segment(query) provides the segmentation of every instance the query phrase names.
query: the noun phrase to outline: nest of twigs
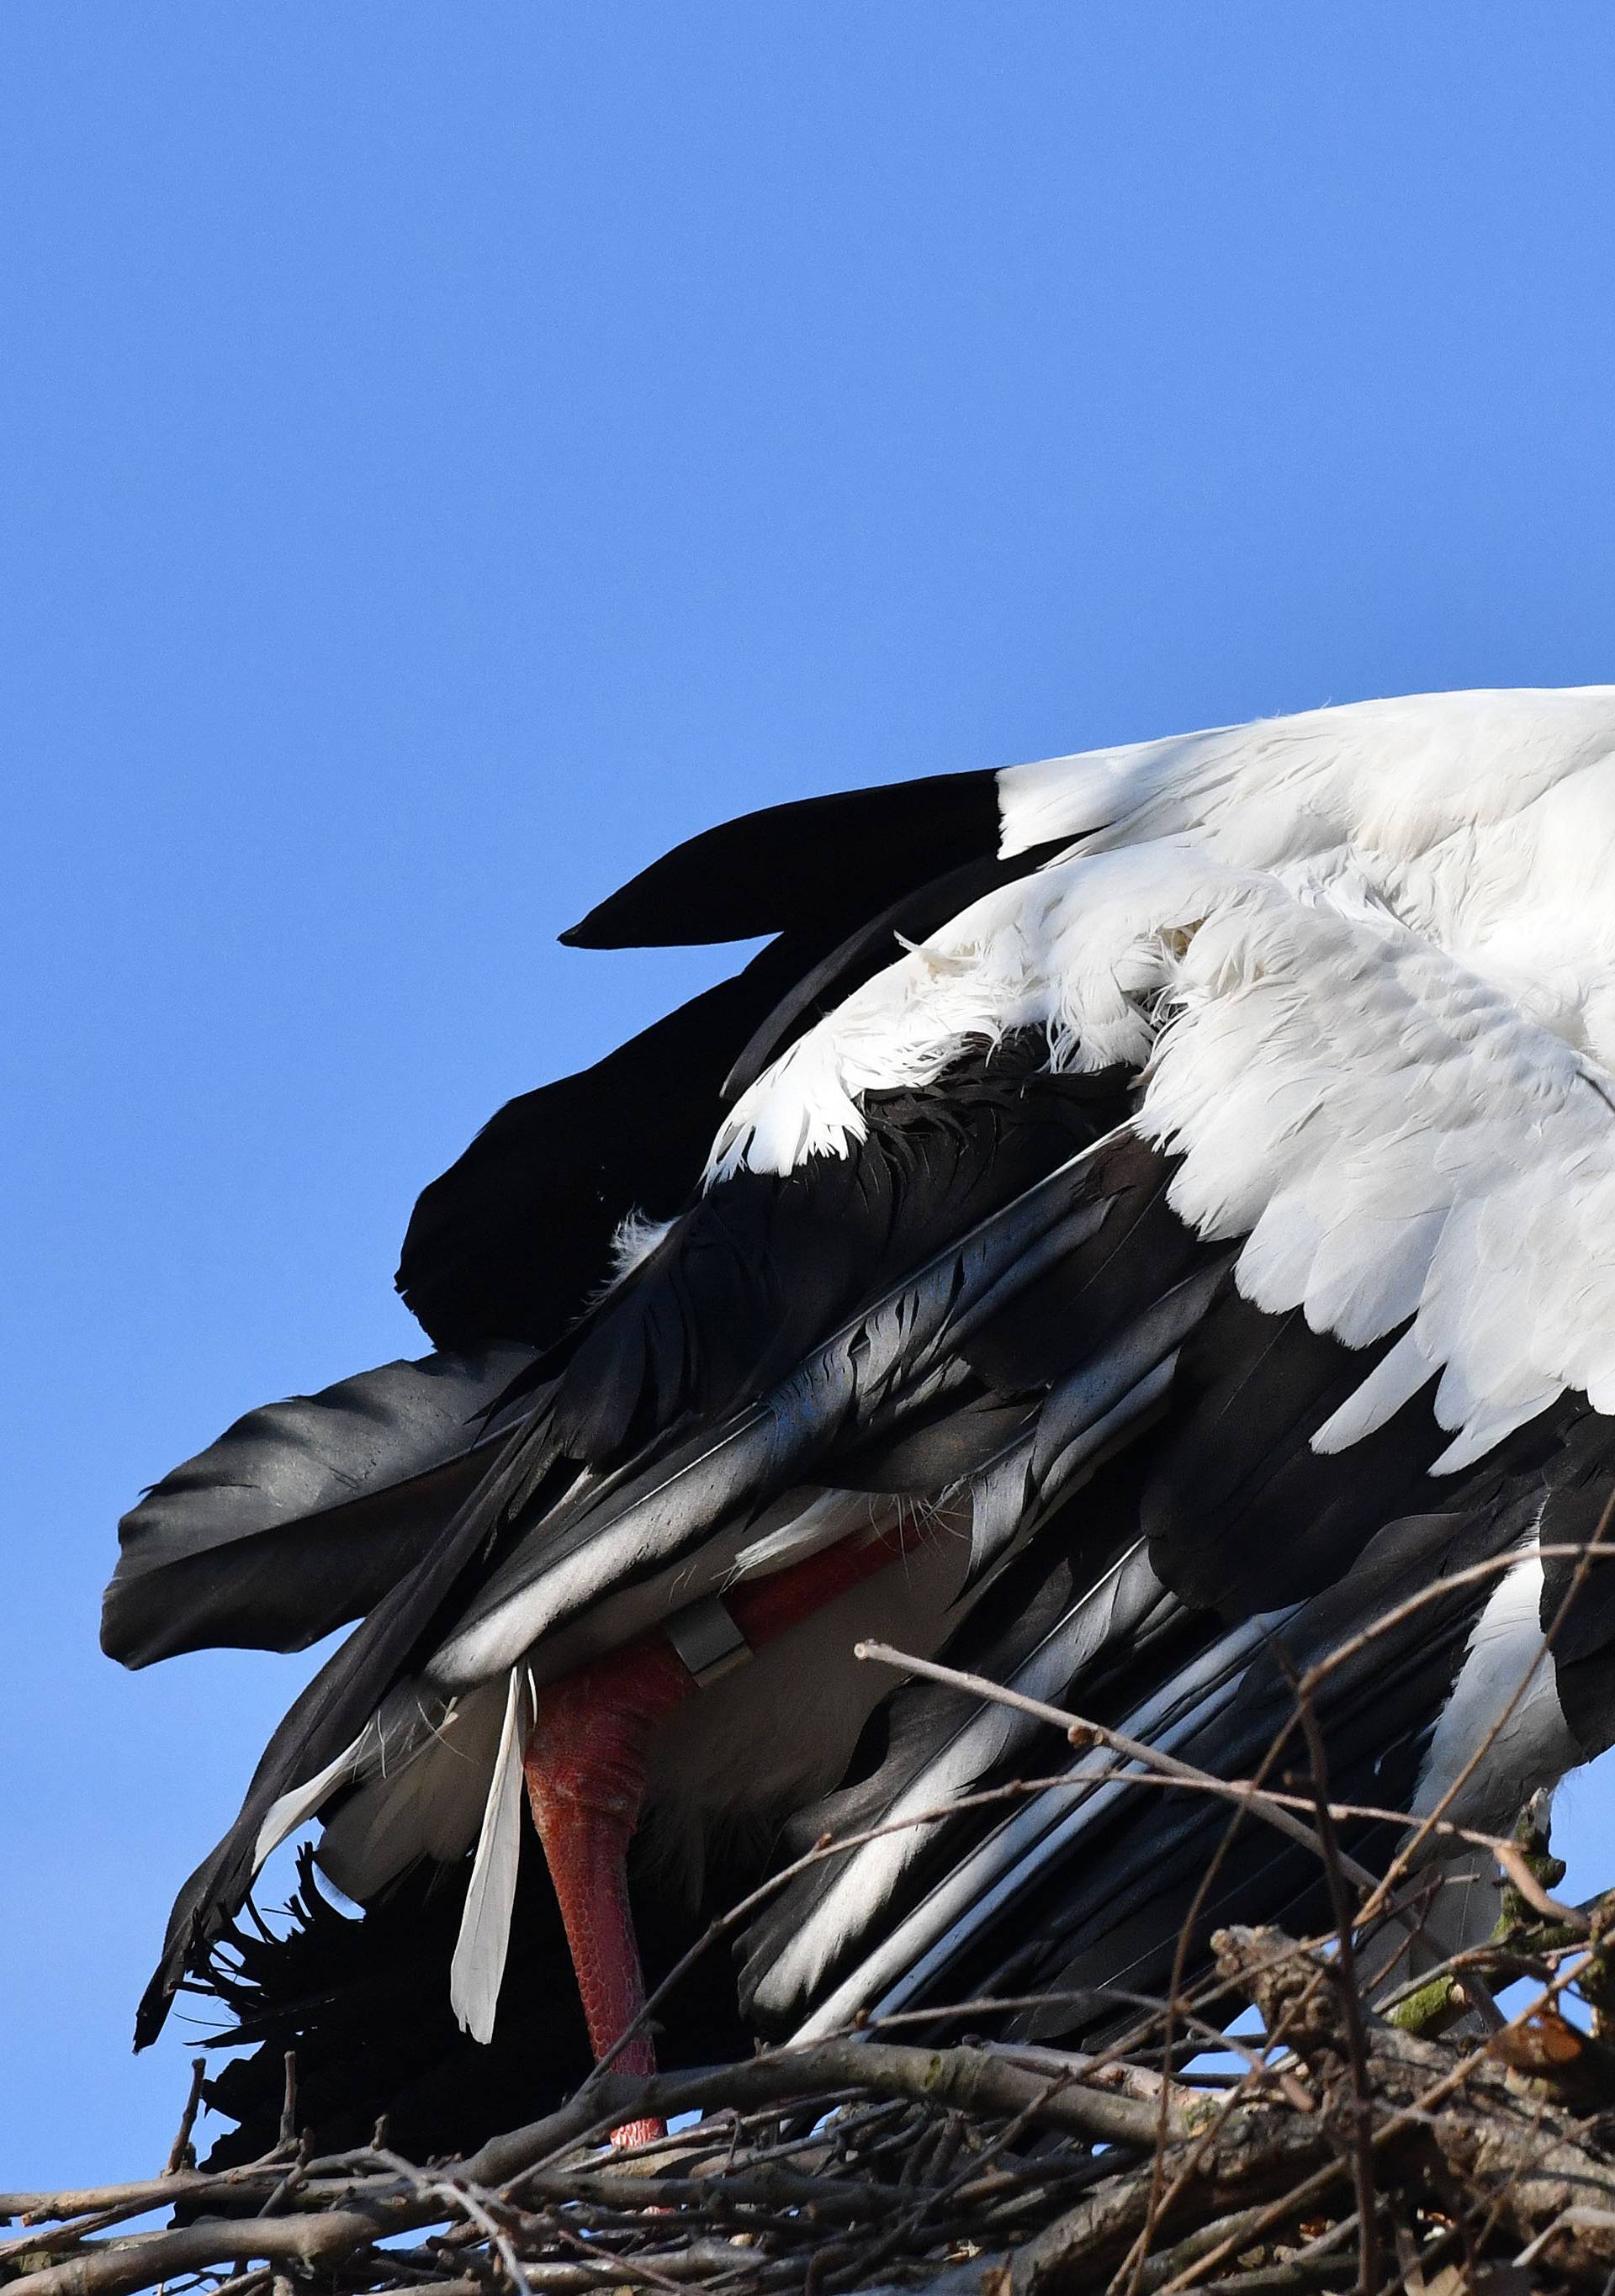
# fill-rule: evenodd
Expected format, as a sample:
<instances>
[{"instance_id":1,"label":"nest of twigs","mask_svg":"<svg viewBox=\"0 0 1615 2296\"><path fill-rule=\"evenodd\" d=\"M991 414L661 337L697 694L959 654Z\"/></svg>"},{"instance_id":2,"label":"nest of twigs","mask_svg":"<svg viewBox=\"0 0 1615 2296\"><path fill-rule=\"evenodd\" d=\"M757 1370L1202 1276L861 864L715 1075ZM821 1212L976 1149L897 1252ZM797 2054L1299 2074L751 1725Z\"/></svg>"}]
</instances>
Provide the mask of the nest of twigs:
<instances>
[{"instance_id":1,"label":"nest of twigs","mask_svg":"<svg viewBox=\"0 0 1615 2296\"><path fill-rule=\"evenodd\" d=\"M163 2175L102 2190L0 2196L21 2228L0 2248L6 2296L127 2296L158 2286L281 2296L300 2290L414 2296L573 2296L596 2288L712 2290L723 2296L928 2287L984 2296L1174 2296L1177 2290L1408 2290L1423 2296L1480 2285L1501 2296L1535 2286L1606 2289L1615 2283L1615 2054L1597 2031L1606 1988L1600 1906L1554 1923L1524 1906L1507 1935L1422 1986L1387 2016L1362 2005L1340 1939L1299 1944L1274 1929L1223 1931L1207 1983L1140 2019L1122 2043L1098 2055L969 2042L936 2050L863 2035L651 2082L606 2072L562 2111L455 2160L416 2165L389 2150L384 2126L369 2149L321 2159L297 2136L292 2087L281 2144L261 2161L212 2175L191 2165L198 2085ZM611 2127L636 2115L700 2116L654 2144L614 2149ZM1261 2022L1209 2058L1205 2038L1244 2005ZM1533 1999L1500 2026L1491 1995L1527 1977Z\"/></svg>"}]
</instances>

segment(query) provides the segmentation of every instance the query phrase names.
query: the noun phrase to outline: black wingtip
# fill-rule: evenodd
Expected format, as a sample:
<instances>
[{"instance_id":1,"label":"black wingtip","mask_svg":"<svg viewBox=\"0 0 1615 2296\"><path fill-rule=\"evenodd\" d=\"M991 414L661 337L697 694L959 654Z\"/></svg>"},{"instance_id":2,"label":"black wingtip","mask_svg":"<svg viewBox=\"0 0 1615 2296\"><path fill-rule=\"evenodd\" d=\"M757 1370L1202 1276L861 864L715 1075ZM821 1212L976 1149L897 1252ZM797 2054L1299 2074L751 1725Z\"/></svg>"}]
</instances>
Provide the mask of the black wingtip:
<instances>
[{"instance_id":1,"label":"black wingtip","mask_svg":"<svg viewBox=\"0 0 1615 2296\"><path fill-rule=\"evenodd\" d=\"M176 1989L168 1975L167 1960L154 1975L138 2005L133 2036L132 2047L135 2054L141 2053L157 2040L166 2025Z\"/></svg>"},{"instance_id":2,"label":"black wingtip","mask_svg":"<svg viewBox=\"0 0 1615 2296\"><path fill-rule=\"evenodd\" d=\"M131 1670L136 1670L145 1662L139 1652L136 1637L131 1631L127 1611L127 1584L115 1578L103 1593L98 1640L102 1655Z\"/></svg>"},{"instance_id":3,"label":"black wingtip","mask_svg":"<svg viewBox=\"0 0 1615 2296\"><path fill-rule=\"evenodd\" d=\"M724 822L685 840L644 869L559 937L564 947L596 948L715 944L801 929L844 933L900 895L966 862L996 855L1001 832L996 774L975 770L787 801Z\"/></svg>"}]
</instances>

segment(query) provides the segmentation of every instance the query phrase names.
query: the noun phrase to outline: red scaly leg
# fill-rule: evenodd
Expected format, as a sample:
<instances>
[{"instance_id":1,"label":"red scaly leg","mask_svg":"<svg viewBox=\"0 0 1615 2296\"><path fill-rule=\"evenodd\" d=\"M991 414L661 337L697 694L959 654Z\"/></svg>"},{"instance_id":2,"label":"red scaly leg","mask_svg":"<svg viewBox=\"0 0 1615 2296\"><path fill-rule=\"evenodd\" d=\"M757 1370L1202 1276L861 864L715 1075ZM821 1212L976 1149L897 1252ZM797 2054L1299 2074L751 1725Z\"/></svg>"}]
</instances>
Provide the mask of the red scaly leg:
<instances>
[{"instance_id":1,"label":"red scaly leg","mask_svg":"<svg viewBox=\"0 0 1615 2296\"><path fill-rule=\"evenodd\" d=\"M625 1858L644 1801L651 1730L694 1685L669 1643L647 1636L540 1692L523 1760L529 1799L560 1905L591 2045L597 2062L619 2040L644 2006L645 1992L627 1888ZM614 2061L622 2071L647 2075L657 2070L650 2032L642 2030ZM661 2121L641 2119L612 2131L612 2144L625 2147L666 2133Z\"/></svg>"},{"instance_id":2,"label":"red scaly leg","mask_svg":"<svg viewBox=\"0 0 1615 2296\"><path fill-rule=\"evenodd\" d=\"M597 2060L609 2052L644 2008L646 1996L627 1884L626 1856L644 1804L652 1734L657 1723L696 1686L693 1677L659 1629L639 1638L537 1693L536 1720L523 1756L529 1799L560 1905L591 2044ZM769 1577L737 1587L725 1598L734 1624L754 1650L932 1536L934 1523L910 1521L856 1548L846 1541ZM656 2070L652 2038L642 2031L613 2061L626 2071L650 2075ZM664 2134L661 2122L642 2119L612 2131L612 2143L622 2147Z\"/></svg>"}]
</instances>

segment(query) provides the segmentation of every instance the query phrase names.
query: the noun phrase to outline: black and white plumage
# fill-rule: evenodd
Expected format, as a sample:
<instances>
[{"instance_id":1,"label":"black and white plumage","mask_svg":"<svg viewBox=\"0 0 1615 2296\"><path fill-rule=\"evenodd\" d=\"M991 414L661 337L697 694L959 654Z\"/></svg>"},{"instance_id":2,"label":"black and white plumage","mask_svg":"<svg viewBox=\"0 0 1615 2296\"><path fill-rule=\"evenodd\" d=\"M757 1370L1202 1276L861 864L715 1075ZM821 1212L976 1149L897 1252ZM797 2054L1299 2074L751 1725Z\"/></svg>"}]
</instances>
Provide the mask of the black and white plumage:
<instances>
[{"instance_id":1,"label":"black and white plumage","mask_svg":"<svg viewBox=\"0 0 1615 2296\"><path fill-rule=\"evenodd\" d=\"M1615 1580L1591 1571L1545 1656L1573 1565L1552 1550L1592 1536L1615 1467L1615 688L1414 697L776 808L696 838L608 900L566 939L589 947L778 935L748 968L587 1070L507 1107L416 1208L398 1281L441 1352L246 1419L127 1517L104 1639L131 1665L212 1642L292 1649L360 1620L275 1734L234 1829L183 1892L139 2029L149 2038L186 1976L221 1990L274 2062L293 2040L333 2135L389 2106L417 2143L453 2142L576 2079L587 2057L554 1997L560 1930L519 1813L521 1742L537 1695L592 1659L816 1552L922 1520L930 1535L682 1703L658 1731L633 1883L655 1972L719 1905L827 1827L878 1825L1012 1776L1094 1770L1034 1719L857 1664L854 1642L879 1636L1091 1715L1233 1776L1261 1761L1305 1666L1414 1592L1433 1599L1327 1678L1321 1713L1337 1793L1389 1808L1431 1808L1506 1709L1510 1718L1447 1814L1488 1827L1615 1737ZM1209 1804L1100 1780L891 1833L791 1882L750 1926L738 1963L670 2004L665 2046L676 2057L980 1994L1061 1993L1037 2030L1082 2030L1103 2015L1094 1988L1158 1982L1225 1815ZM367 1915L353 1924L311 1898L304 1930L277 1944L229 1928L273 1843L317 1816L319 1866ZM1248 1826L1226 1859L1203 1920L1283 1914L1316 1887L1305 1851ZM220 2091L250 2122L260 2101L239 2066ZM1383 1860L1397 1829L1364 1824L1356 1854Z\"/></svg>"}]
</instances>

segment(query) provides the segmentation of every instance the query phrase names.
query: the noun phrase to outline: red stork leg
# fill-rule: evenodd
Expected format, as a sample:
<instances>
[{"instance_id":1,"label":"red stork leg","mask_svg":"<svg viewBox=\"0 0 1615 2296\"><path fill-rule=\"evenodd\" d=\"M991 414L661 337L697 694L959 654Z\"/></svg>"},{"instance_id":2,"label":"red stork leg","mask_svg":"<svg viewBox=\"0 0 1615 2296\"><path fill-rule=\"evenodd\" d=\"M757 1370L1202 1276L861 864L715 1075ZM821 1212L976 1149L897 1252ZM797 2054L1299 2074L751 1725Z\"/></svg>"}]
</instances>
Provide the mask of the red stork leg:
<instances>
[{"instance_id":1,"label":"red stork leg","mask_svg":"<svg viewBox=\"0 0 1615 2296\"><path fill-rule=\"evenodd\" d=\"M639 2017L646 1997L627 1882L626 1856L644 1799L651 1733L656 1722L694 1686L693 1678L664 1637L644 1636L537 1693L536 1720L523 1756L529 1800L557 1895L592 2047L598 2062ZM627 2041L614 2062L623 2071L648 2075L656 2070L653 2040L646 2030ZM665 2134L661 2121L641 2119L613 2130L612 2144L625 2147Z\"/></svg>"},{"instance_id":2,"label":"red stork leg","mask_svg":"<svg viewBox=\"0 0 1615 2296\"><path fill-rule=\"evenodd\" d=\"M644 2008L646 1997L627 1882L626 1857L643 1808L654 1726L697 1685L669 1641L657 1629L541 1690L523 1760L529 1799L557 1895L593 2050L597 2061L611 2051ZM858 1546L844 1542L767 1578L741 1586L724 1599L736 1628L754 1650L931 1536L932 1524L910 1521ZM613 2060L625 2071L649 2074L656 2070L652 2036L641 2031ZM665 2133L660 2121L641 2119L611 2132L614 2145L635 2144Z\"/></svg>"}]
</instances>

